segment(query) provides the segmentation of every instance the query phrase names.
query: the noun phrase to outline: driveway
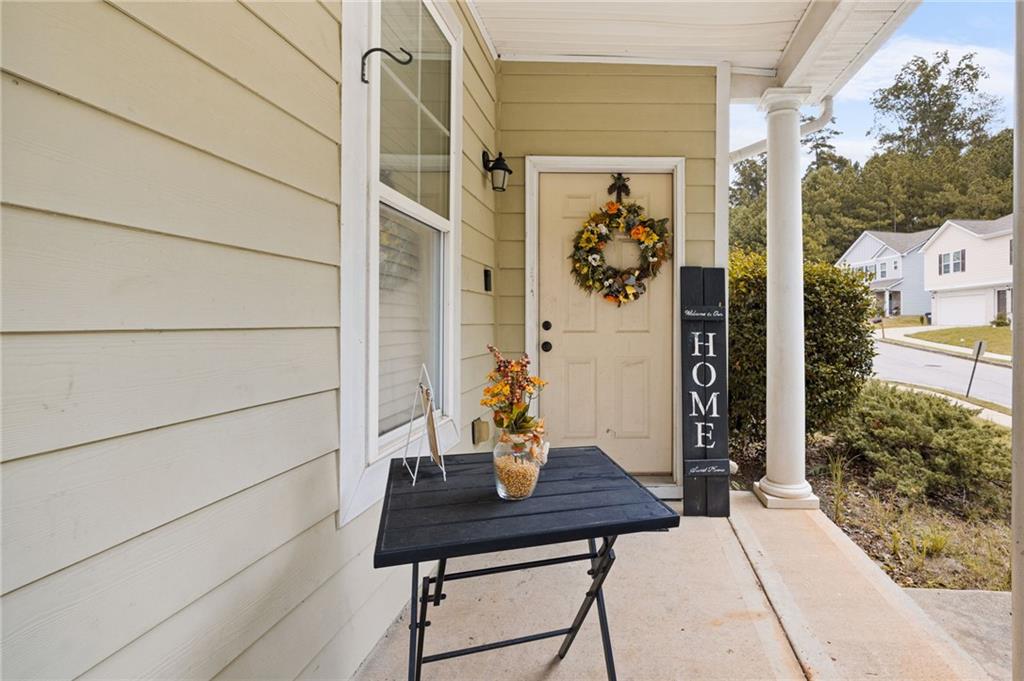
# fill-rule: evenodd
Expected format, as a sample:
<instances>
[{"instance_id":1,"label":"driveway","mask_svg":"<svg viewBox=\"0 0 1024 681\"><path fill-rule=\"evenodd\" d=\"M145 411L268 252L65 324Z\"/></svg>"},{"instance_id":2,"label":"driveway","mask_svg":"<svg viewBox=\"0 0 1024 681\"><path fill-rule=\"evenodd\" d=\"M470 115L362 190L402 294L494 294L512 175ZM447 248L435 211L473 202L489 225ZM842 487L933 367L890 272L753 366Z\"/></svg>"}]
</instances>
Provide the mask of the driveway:
<instances>
[{"instance_id":1,"label":"driveway","mask_svg":"<svg viewBox=\"0 0 1024 681\"><path fill-rule=\"evenodd\" d=\"M875 375L881 379L944 389L961 394L965 392L971 374L972 360L875 341L876 355L874 362ZM979 363L971 392L972 397L1011 407L1011 368Z\"/></svg>"}]
</instances>

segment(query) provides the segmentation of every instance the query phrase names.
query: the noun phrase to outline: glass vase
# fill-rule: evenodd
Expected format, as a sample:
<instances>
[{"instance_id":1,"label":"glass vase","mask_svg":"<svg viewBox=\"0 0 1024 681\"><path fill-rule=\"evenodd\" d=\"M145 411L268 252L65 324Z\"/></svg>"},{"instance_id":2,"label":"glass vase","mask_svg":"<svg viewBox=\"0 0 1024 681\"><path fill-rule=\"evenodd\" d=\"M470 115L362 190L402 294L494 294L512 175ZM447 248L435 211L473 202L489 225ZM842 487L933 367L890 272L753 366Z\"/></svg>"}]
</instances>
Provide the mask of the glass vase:
<instances>
[{"instance_id":1,"label":"glass vase","mask_svg":"<svg viewBox=\"0 0 1024 681\"><path fill-rule=\"evenodd\" d=\"M493 460L496 490L500 498L506 500L522 500L530 497L535 490L541 468L546 459L548 444L532 433L511 433L500 429L498 440L493 451Z\"/></svg>"}]
</instances>

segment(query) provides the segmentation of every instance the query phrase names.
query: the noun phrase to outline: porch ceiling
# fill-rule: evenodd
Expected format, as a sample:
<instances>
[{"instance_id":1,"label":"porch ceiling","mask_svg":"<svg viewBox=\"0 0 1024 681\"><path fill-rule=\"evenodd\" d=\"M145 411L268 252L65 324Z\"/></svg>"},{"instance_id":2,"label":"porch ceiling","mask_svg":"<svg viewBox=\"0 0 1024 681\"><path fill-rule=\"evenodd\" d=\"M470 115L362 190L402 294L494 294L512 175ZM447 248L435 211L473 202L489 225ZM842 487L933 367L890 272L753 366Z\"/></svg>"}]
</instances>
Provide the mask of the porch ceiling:
<instances>
[{"instance_id":1,"label":"porch ceiling","mask_svg":"<svg viewBox=\"0 0 1024 681\"><path fill-rule=\"evenodd\" d=\"M757 80L740 83L735 98L754 96L770 86L811 86L814 100L837 92L918 4L918 0L771 0L724 2L667 0L634 2L618 0L468 0L494 56L506 60L554 61L589 59L659 63L731 64L735 74Z\"/></svg>"}]
</instances>

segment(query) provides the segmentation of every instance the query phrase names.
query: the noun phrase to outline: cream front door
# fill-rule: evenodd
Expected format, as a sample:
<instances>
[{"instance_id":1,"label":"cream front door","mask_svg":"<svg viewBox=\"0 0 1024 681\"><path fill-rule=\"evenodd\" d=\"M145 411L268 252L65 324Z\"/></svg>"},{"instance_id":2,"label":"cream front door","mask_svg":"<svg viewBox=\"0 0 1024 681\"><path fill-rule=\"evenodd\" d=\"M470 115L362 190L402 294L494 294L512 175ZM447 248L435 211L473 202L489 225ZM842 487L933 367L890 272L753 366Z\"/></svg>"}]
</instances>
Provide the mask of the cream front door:
<instances>
[{"instance_id":1,"label":"cream front door","mask_svg":"<svg viewBox=\"0 0 1024 681\"><path fill-rule=\"evenodd\" d=\"M588 215L610 199L606 191L611 181L608 173L541 173L539 185L538 256L539 310L539 374L550 381L539 401L540 413L545 419L552 446L597 445L633 474L672 474L673 410L672 341L673 319L673 262L667 264L639 299L619 307L596 294L588 295L575 285L570 275L572 238ZM642 204L650 216L658 218L673 216L673 175L630 173L631 200ZM623 234L606 248L607 262L619 268L637 263L638 248Z\"/></svg>"}]
</instances>

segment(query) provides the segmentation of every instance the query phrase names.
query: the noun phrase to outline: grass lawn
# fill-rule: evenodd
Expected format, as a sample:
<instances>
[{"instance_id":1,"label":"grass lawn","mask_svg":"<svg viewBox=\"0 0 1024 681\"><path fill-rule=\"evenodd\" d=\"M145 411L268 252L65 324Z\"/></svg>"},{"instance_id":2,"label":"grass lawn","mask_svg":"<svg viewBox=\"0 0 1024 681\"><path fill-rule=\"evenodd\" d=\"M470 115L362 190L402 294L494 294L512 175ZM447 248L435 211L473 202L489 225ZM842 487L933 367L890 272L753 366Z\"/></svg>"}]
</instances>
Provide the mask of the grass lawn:
<instances>
[{"instance_id":1,"label":"grass lawn","mask_svg":"<svg viewBox=\"0 0 1024 681\"><path fill-rule=\"evenodd\" d=\"M902 315L898 316L884 317L882 325L886 328L894 328L907 327L924 326L925 322L922 315ZM874 326L878 327L879 323Z\"/></svg>"},{"instance_id":2,"label":"grass lawn","mask_svg":"<svg viewBox=\"0 0 1024 681\"><path fill-rule=\"evenodd\" d=\"M1011 340L1011 327L994 327L986 325L975 327L958 327L932 330L909 334L909 337L950 345L972 348L977 340L983 340L987 342L987 352L1006 355L1012 355Z\"/></svg>"}]
</instances>

